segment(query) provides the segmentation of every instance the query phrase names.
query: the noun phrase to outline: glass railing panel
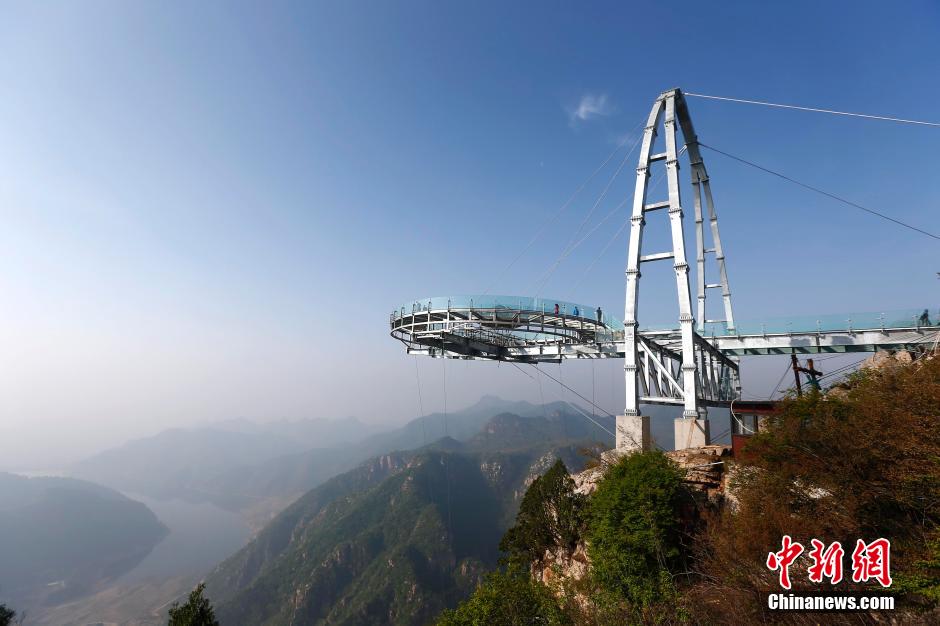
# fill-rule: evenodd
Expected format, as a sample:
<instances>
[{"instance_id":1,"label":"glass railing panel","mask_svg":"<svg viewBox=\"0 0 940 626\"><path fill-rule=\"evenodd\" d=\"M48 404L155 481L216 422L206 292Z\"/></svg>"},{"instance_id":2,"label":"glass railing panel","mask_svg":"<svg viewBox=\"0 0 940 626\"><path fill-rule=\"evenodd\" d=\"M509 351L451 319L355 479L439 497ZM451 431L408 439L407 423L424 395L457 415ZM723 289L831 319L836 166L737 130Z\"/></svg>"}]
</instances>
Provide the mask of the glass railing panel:
<instances>
[{"instance_id":1,"label":"glass railing panel","mask_svg":"<svg viewBox=\"0 0 940 626\"><path fill-rule=\"evenodd\" d=\"M729 331L725 323L706 323L703 335L708 336L776 334L826 332L837 332L902 328L908 328L926 324L919 323L923 310L906 309L881 312L859 312L835 314L780 317L771 317L756 321L751 320L737 322L733 331ZM936 317L932 318L928 315L929 322L936 323Z\"/></svg>"},{"instance_id":2,"label":"glass railing panel","mask_svg":"<svg viewBox=\"0 0 940 626\"><path fill-rule=\"evenodd\" d=\"M549 315L554 314L556 304L560 315L571 317L578 317L595 320L598 315L598 307L566 301L547 298L537 298L522 296L490 295L463 295L459 296L434 297L407 303L394 312L395 316L409 315L413 312L425 312L429 310L468 309L496 310L542 312ZM615 330L623 330L623 322L601 310L602 323Z\"/></svg>"},{"instance_id":3,"label":"glass railing panel","mask_svg":"<svg viewBox=\"0 0 940 626\"><path fill-rule=\"evenodd\" d=\"M702 336L750 335L872 330L937 325L940 321L940 312L927 313L927 320L923 319L924 309L905 309L882 312L859 312L838 314L768 317L761 320L738 321L734 329L729 330L725 322L712 322L704 325ZM499 320L510 319L514 311L543 312L548 315L554 314L556 304L560 315L594 320L597 316L597 307L555 299L500 295L461 295L457 296L439 296L407 303L393 312L393 319L413 312L440 311L450 309L475 309L496 311ZM624 331L624 326L622 321L601 310L602 322L612 331ZM642 331L666 331L679 329L677 324L640 325Z\"/></svg>"}]
</instances>

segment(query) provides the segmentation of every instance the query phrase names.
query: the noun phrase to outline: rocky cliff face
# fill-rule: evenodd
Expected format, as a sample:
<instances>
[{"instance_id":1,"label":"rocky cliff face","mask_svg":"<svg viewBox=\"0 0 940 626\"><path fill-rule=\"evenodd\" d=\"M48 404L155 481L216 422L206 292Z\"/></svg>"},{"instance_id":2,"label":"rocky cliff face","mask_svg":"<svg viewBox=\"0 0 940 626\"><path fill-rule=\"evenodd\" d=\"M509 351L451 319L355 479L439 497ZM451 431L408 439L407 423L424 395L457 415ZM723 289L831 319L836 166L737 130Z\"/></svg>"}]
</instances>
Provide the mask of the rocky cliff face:
<instances>
[{"instance_id":1,"label":"rocky cliff face","mask_svg":"<svg viewBox=\"0 0 940 626\"><path fill-rule=\"evenodd\" d=\"M692 492L695 508L684 512L693 521L707 511L716 511L728 501L733 501L733 495L729 493L729 478L731 474L731 446L710 445L705 447L665 452L685 473L685 482ZM560 595L566 591L584 607L589 600L578 592L578 583L589 573L590 561L584 541L579 541L573 550L557 549L547 550L542 558L531 566L533 577L553 589ZM603 454L602 464L572 475L577 493L589 495L595 491L607 468L620 457L615 449Z\"/></svg>"},{"instance_id":2,"label":"rocky cliff face","mask_svg":"<svg viewBox=\"0 0 940 626\"><path fill-rule=\"evenodd\" d=\"M731 456L731 446L711 445L698 448L672 451L665 453L686 472L685 482L700 502L700 506L718 507L722 505L728 493L728 481Z\"/></svg>"}]
</instances>

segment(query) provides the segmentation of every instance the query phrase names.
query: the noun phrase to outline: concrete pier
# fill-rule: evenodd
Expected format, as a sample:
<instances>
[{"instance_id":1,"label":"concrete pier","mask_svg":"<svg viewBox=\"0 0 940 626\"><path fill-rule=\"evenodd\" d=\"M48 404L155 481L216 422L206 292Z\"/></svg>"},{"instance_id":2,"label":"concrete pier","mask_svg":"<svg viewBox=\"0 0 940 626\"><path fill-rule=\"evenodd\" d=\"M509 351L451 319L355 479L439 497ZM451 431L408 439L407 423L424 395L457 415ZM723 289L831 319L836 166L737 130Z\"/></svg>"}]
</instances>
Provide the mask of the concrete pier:
<instances>
[{"instance_id":1,"label":"concrete pier","mask_svg":"<svg viewBox=\"0 0 940 626\"><path fill-rule=\"evenodd\" d=\"M616 418L616 448L619 449L633 451L647 451L651 449L650 417L643 415L638 416L618 415Z\"/></svg>"},{"instance_id":2,"label":"concrete pier","mask_svg":"<svg viewBox=\"0 0 940 626\"><path fill-rule=\"evenodd\" d=\"M677 418L674 423L675 449L678 450L689 448L695 448L710 445L710 431L708 419Z\"/></svg>"}]
</instances>

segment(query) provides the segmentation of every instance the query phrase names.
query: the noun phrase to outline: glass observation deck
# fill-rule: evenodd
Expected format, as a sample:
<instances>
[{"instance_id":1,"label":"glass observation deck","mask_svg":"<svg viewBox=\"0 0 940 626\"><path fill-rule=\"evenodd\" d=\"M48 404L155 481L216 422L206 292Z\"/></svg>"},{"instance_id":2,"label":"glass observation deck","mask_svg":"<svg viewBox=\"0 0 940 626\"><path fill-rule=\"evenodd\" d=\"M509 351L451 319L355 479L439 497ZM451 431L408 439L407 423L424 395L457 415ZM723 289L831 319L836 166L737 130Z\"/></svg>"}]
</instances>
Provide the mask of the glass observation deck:
<instances>
[{"instance_id":1,"label":"glass observation deck","mask_svg":"<svg viewBox=\"0 0 940 626\"><path fill-rule=\"evenodd\" d=\"M726 322L707 322L699 335L711 337L847 332L932 327L940 325L940 311L928 311L925 318L925 309L903 309L880 312L860 312L836 314L768 317L762 320L738 321L733 329L728 329ZM409 302L392 313L392 321L423 312L455 310L489 311L498 315L519 312L555 317L576 318L598 322L611 332L624 331L623 321L596 306L549 298L497 295L464 295L435 297ZM641 325L641 332L673 331L678 325Z\"/></svg>"},{"instance_id":2,"label":"glass observation deck","mask_svg":"<svg viewBox=\"0 0 940 626\"><path fill-rule=\"evenodd\" d=\"M622 321L609 315L599 307L554 299L519 296L491 295L469 295L467 296L454 296L436 297L413 301L393 312L393 316L400 317L424 311L463 310L507 312L523 311L529 313L538 313L548 315L555 315L555 307L558 306L558 316L575 317L596 320L600 310L600 320L608 329L616 331L624 328Z\"/></svg>"}]
</instances>

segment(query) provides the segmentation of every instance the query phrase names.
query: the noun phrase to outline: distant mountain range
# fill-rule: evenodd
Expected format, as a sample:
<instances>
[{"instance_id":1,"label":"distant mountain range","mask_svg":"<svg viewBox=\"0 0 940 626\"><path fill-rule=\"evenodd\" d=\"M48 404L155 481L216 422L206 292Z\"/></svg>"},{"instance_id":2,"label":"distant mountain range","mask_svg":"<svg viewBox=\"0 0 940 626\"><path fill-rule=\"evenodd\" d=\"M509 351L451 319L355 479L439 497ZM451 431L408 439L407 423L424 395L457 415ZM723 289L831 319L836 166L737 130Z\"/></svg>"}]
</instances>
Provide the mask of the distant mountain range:
<instances>
[{"instance_id":1,"label":"distant mountain range","mask_svg":"<svg viewBox=\"0 0 940 626\"><path fill-rule=\"evenodd\" d=\"M83 481L66 478L29 478L0 472L0 602L7 602L21 610L30 606L59 603L86 593L100 583L116 578L139 563L165 535L167 530L144 504L133 501L113 490Z\"/></svg>"},{"instance_id":2,"label":"distant mountain range","mask_svg":"<svg viewBox=\"0 0 940 626\"><path fill-rule=\"evenodd\" d=\"M241 421L224 422L209 428L166 431L155 436L136 440L94 456L69 468L72 475L104 484L126 492L158 498L180 498L196 501L209 501L228 509L243 512L258 527L292 500L333 476L351 469L367 459L393 451L415 449L446 436L465 441L477 434L488 419L499 413L509 413L523 417L558 417L558 427L582 438L594 438L612 446L613 438L561 401L541 406L523 401L506 401L494 396L485 396L473 406L447 414L434 413L412 420L400 428L378 433L354 420L320 421L315 430L289 422L259 425ZM603 416L596 419L613 432L613 417ZM357 439L357 424L362 425Z\"/></svg>"},{"instance_id":3,"label":"distant mountain range","mask_svg":"<svg viewBox=\"0 0 940 626\"><path fill-rule=\"evenodd\" d=\"M283 511L245 548L217 568L208 578L208 592L223 623L269 624L423 624L470 593L485 571L496 565L498 540L511 522L526 485L559 457L575 469L584 464L579 449L588 443L590 432L583 419L562 403L548 407L517 406L537 415L499 414L477 424L476 433L462 442L448 436L420 449L383 454L321 484ZM461 433L470 433L472 417L461 426Z\"/></svg>"},{"instance_id":4,"label":"distant mountain range","mask_svg":"<svg viewBox=\"0 0 940 626\"><path fill-rule=\"evenodd\" d=\"M364 424L353 417L340 420L319 420L281 421L259 424L243 420L233 420L202 428L166 430L154 436L133 440L119 447L107 450L68 468L70 475L108 485L125 492L137 493L157 498L180 498L200 501L213 499L206 491L205 481L229 470L256 465L275 458L321 447L340 447L359 440L376 431L377 427Z\"/></svg>"},{"instance_id":5,"label":"distant mountain range","mask_svg":"<svg viewBox=\"0 0 940 626\"><path fill-rule=\"evenodd\" d=\"M469 594L483 570L493 567L498 538L511 521L525 484L560 456L574 469L583 461L577 451L592 442L613 446L614 417L596 416L597 426L564 401L538 405L486 396L472 406L448 414L432 413L382 433L353 419L256 424L238 419L203 428L170 430L111 449L75 465L72 473L136 495L212 503L240 513L259 532L253 541L212 573L209 595L232 623L283 622L287 606L302 624L321 620L343 623L422 623ZM116 616L121 598L108 596L105 588L82 614ZM671 436L672 419L654 421L654 435ZM650 411L656 416L675 413L660 406ZM414 492L408 485L427 485L430 489ZM136 605L149 606L146 598L137 598Z\"/></svg>"},{"instance_id":6,"label":"distant mountain range","mask_svg":"<svg viewBox=\"0 0 940 626\"><path fill-rule=\"evenodd\" d=\"M356 442L374 433L384 430L382 426L364 423L355 416L337 419L318 418L295 420L277 420L260 423L244 419L236 419L221 421L212 425L213 429L256 435L267 435L288 441L305 448L318 448L333 447Z\"/></svg>"}]
</instances>

